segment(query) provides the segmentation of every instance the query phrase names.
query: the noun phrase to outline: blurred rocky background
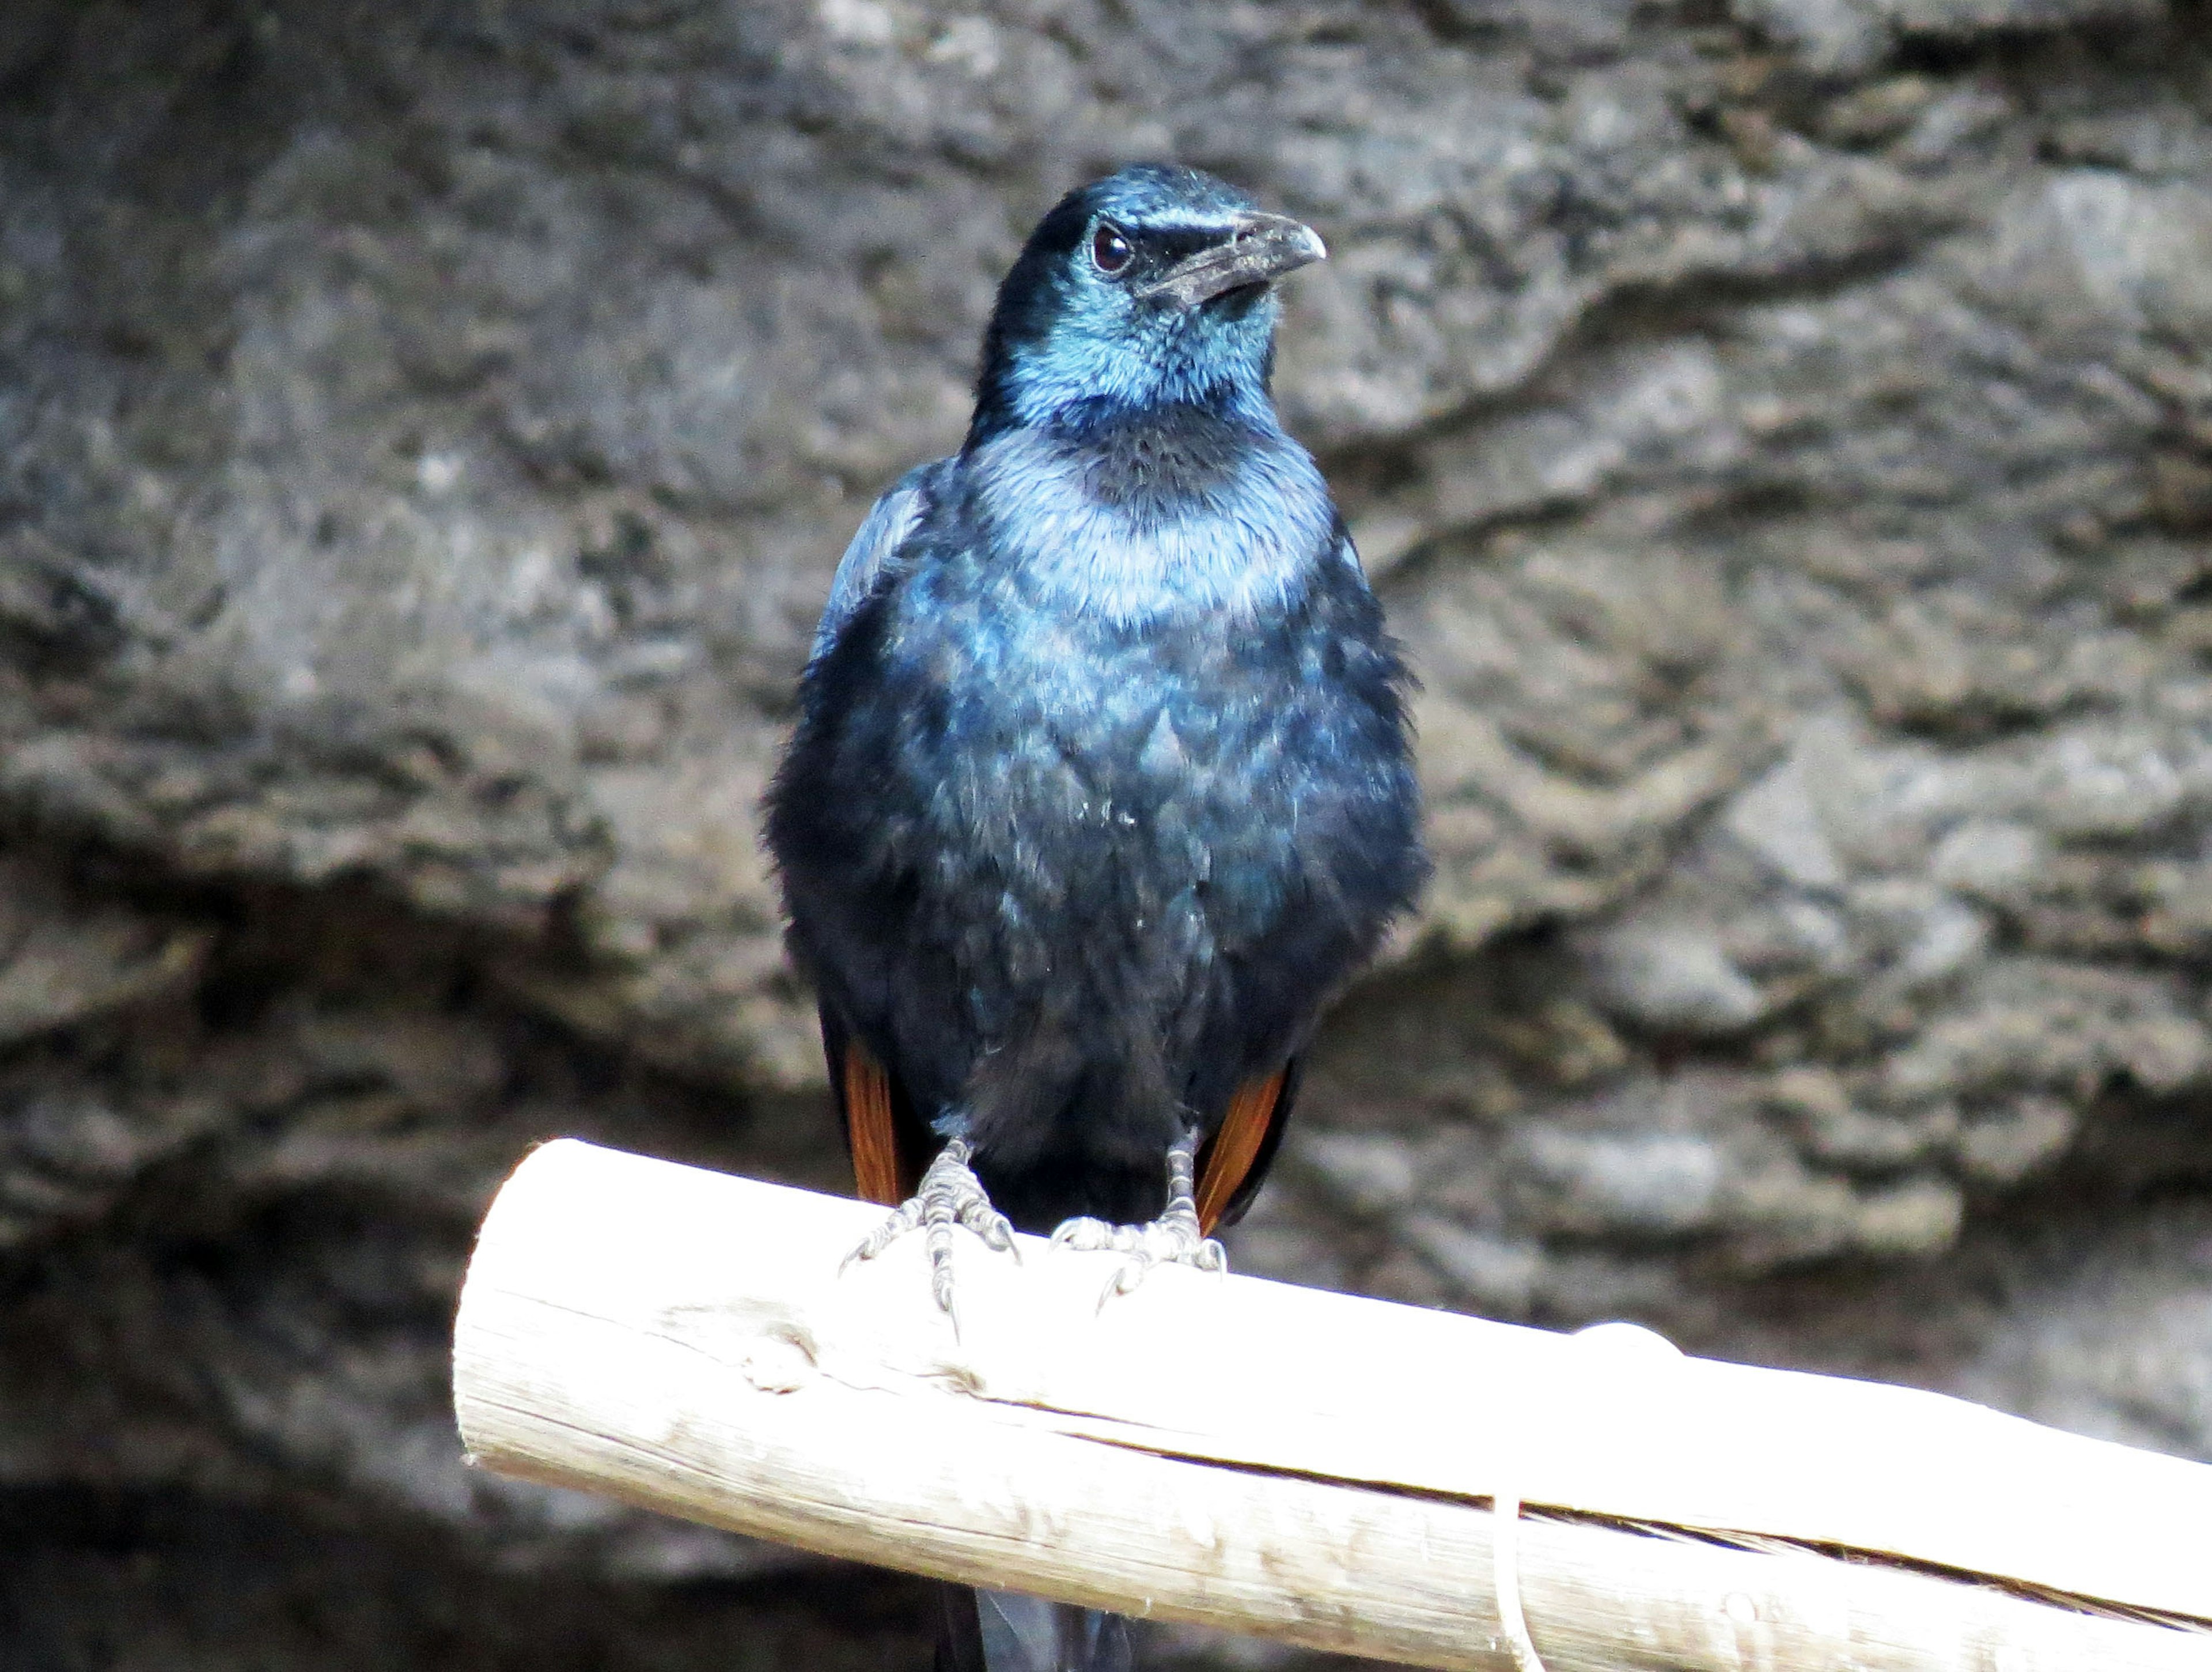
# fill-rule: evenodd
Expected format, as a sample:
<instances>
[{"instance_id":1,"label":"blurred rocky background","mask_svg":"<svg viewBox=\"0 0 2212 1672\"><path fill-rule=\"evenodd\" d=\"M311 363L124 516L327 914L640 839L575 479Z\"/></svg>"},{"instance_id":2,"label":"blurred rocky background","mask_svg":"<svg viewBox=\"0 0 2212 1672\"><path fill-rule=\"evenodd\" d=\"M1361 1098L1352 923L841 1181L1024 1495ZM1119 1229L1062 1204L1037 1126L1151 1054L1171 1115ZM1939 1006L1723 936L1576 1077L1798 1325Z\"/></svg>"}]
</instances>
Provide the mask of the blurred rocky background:
<instances>
[{"instance_id":1,"label":"blurred rocky background","mask_svg":"<svg viewBox=\"0 0 2212 1672\"><path fill-rule=\"evenodd\" d=\"M1335 258L1291 286L1279 394L1333 477L1417 665L1435 885L1422 920L1332 1020L1278 1179L1233 1247L1245 1269L1560 1326L1626 1316L1705 1353L1919 1382L2132 1444L2212 1456L2212 6L2154 0L9 0L0 42L0 1661L29 1669L625 1672L916 1665L926 1627L916 1587L464 1472L444 1396L449 1310L475 1217L528 1142L563 1133L835 1189L842 1176L805 1000L783 967L754 811L835 557L882 483L956 441L991 288L1030 222L1065 187L1135 157L1175 156L1222 172L1322 228ZM1280 1665L1259 1649L1164 1632L1159 1664Z\"/></svg>"}]
</instances>

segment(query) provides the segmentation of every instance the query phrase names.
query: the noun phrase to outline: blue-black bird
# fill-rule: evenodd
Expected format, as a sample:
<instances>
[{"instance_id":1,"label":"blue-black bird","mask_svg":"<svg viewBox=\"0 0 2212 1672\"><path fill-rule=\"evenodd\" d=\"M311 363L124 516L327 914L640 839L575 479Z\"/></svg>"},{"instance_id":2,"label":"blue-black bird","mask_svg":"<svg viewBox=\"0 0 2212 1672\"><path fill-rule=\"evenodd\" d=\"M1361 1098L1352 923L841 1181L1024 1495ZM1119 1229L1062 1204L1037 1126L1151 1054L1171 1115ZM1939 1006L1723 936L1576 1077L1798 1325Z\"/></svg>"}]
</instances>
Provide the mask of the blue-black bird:
<instances>
[{"instance_id":1,"label":"blue-black bird","mask_svg":"<svg viewBox=\"0 0 2212 1672\"><path fill-rule=\"evenodd\" d=\"M816 984L825 1048L861 1194L899 1208L862 1253L927 1225L937 1302L951 1310L953 1226L1009 1249L1011 1225L1126 1254L1118 1287L1163 1259L1218 1268L1213 1229L1242 1213L1275 1153L1319 1007L1370 954L1424 879L1402 665L1319 469L1279 423L1270 393L1279 278L1324 256L1316 234L1194 169L1134 167L1071 193L1041 221L1002 283L984 340L973 419L957 453L911 471L878 502L842 561L801 683L799 721L768 799L768 839L781 877L794 958ZM1122 1621L1022 1599L956 1592L939 1667L1006 1672L1100 1672L1129 1664Z\"/></svg>"}]
</instances>

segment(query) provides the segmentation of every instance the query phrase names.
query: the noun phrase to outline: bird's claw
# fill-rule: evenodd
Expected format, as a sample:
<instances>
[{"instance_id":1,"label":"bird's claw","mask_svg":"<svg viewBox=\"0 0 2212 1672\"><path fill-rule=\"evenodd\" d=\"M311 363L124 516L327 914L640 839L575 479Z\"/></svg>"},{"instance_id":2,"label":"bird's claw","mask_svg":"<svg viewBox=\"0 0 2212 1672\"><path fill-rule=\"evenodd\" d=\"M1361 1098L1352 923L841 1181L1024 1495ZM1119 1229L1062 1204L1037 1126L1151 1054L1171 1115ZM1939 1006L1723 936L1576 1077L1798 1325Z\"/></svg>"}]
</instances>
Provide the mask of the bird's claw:
<instances>
[{"instance_id":1,"label":"bird's claw","mask_svg":"<svg viewBox=\"0 0 2212 1672\"><path fill-rule=\"evenodd\" d=\"M994 1251L1012 1254L1018 1264L1022 1256L1010 1221L994 1207L969 1164L972 1152L965 1140L954 1139L946 1144L927 1168L915 1196L894 1209L877 1228L841 1262L840 1270L878 1256L904 1234L919 1228L924 1231L931 1268L931 1291L939 1310L953 1317L951 1251L955 1225L967 1229Z\"/></svg>"},{"instance_id":2,"label":"bird's claw","mask_svg":"<svg viewBox=\"0 0 2212 1672\"><path fill-rule=\"evenodd\" d=\"M1211 1273L1225 1274L1229 1266L1223 1244L1205 1235L1197 1213L1192 1183L1198 1134L1191 1132L1170 1150L1168 1158L1170 1199L1160 1218L1145 1225L1119 1225L1091 1218L1071 1219L1054 1230L1052 1244L1084 1251L1114 1251L1127 1256L1103 1291L1098 1304L1100 1310L1114 1297L1132 1292L1155 1264L1177 1264Z\"/></svg>"},{"instance_id":3,"label":"bird's claw","mask_svg":"<svg viewBox=\"0 0 2212 1672\"><path fill-rule=\"evenodd\" d=\"M1101 1293L1100 1308L1115 1296L1132 1293L1152 1268L1162 1264L1178 1264L1212 1273L1227 1272L1226 1253L1220 1242L1203 1236L1194 1210L1178 1211L1173 1206L1158 1219L1145 1225L1118 1225L1085 1217L1064 1222L1052 1235L1053 1244L1083 1251L1113 1251L1127 1256Z\"/></svg>"}]
</instances>

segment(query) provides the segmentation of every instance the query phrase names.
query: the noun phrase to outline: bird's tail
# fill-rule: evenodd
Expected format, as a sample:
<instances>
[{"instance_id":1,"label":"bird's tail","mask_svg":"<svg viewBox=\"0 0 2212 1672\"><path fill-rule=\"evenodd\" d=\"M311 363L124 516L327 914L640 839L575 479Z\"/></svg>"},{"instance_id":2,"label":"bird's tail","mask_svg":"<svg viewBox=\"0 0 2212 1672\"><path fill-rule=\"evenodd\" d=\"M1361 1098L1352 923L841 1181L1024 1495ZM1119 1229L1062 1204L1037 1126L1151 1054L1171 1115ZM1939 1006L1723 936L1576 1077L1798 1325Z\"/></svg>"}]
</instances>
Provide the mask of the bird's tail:
<instances>
[{"instance_id":1,"label":"bird's tail","mask_svg":"<svg viewBox=\"0 0 2212 1672\"><path fill-rule=\"evenodd\" d=\"M1132 1672L1133 1662L1127 1620L1121 1617L1007 1592L946 1585L940 1588L945 1617L935 1672Z\"/></svg>"}]
</instances>

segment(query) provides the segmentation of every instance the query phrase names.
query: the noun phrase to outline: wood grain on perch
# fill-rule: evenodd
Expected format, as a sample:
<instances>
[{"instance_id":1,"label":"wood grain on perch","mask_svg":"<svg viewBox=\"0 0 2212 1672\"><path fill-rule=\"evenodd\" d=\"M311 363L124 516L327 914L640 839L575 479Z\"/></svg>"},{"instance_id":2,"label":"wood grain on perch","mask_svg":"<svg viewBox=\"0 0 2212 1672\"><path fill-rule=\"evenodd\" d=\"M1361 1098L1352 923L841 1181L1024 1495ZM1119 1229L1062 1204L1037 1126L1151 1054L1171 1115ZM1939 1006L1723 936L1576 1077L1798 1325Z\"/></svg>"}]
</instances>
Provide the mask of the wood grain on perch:
<instances>
[{"instance_id":1,"label":"wood grain on perch","mask_svg":"<svg viewBox=\"0 0 2212 1672\"><path fill-rule=\"evenodd\" d=\"M930 1304L920 1237L840 1270L881 1209L562 1140L526 1158L490 1209L461 1298L454 1392L464 1443L480 1465L842 1557L1422 1666L1504 1671L1490 1500L1516 1493L1526 1506L1514 1537L1521 1604L1550 1672L1749 1668L1870 1672L2212 1672L2212 1468L2060 1432L1945 1397L1894 1387L1685 1359L1640 1330L1567 1336L1240 1277L1159 1269L1129 1297L1096 1306L1115 1258L1024 1242L1021 1266L965 1238L957 1251L959 1333Z\"/></svg>"}]
</instances>

